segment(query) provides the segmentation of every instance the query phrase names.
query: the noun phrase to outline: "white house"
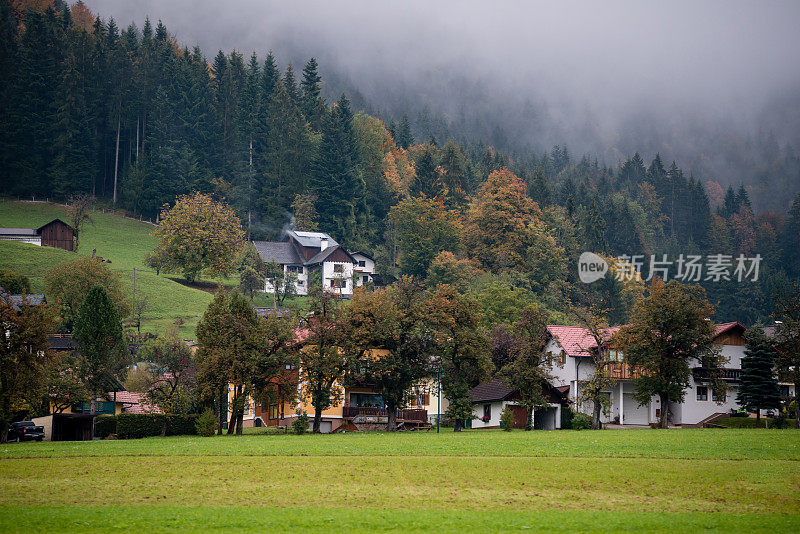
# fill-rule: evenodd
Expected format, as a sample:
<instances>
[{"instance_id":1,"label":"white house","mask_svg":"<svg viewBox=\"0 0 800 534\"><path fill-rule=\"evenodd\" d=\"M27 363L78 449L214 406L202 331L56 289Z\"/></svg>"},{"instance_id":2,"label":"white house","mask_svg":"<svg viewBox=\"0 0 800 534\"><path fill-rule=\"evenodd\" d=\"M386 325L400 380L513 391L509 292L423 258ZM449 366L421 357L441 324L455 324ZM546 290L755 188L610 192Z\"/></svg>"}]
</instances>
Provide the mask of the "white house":
<instances>
[{"instance_id":1,"label":"white house","mask_svg":"<svg viewBox=\"0 0 800 534\"><path fill-rule=\"evenodd\" d=\"M525 428L527 423L527 411L519 405L519 392L500 379L495 378L483 382L470 391L473 408L473 419L470 426L474 429L493 429L500 428L500 418L504 409L509 408L514 414L514 428ZM545 388L545 393L548 400L548 407L540 410L535 410L533 414L533 428L549 430L561 428L561 406L565 399L561 391L556 388Z\"/></svg>"},{"instance_id":2,"label":"white house","mask_svg":"<svg viewBox=\"0 0 800 534\"><path fill-rule=\"evenodd\" d=\"M366 254L359 252L359 259L345 249L326 233L297 231L289 230L282 242L258 241L252 242L262 258L265 262L274 262L282 266L285 273L292 272L297 275L296 289L298 295L307 295L309 286L316 273L325 290L352 297L354 285L362 285L366 276L370 282L374 273L374 261ZM274 290L268 280L265 284L265 291L270 293ZM364 265L359 264L363 261Z\"/></svg>"},{"instance_id":3,"label":"white house","mask_svg":"<svg viewBox=\"0 0 800 534\"><path fill-rule=\"evenodd\" d=\"M356 262L354 269L354 279L357 286L362 286L366 284L374 282L375 268L375 259L370 255L361 251L351 251L350 253Z\"/></svg>"},{"instance_id":4,"label":"white house","mask_svg":"<svg viewBox=\"0 0 800 534\"><path fill-rule=\"evenodd\" d=\"M721 375L730 388L720 399L715 397L708 382L709 370L703 367L700 361L693 362L690 384L682 403L670 402L671 423L678 425L697 425L715 414L728 413L733 409L739 409L736 399L736 390L741 370L741 360L744 354L744 326L736 322L717 325L714 341L727 361ZM585 328L569 326L548 325L550 339L544 351L552 353L559 365L553 368L554 385L568 387L569 399L575 404L580 394L581 382L591 377L594 372L591 354L597 350L596 343ZM603 422L617 421L621 424L644 425L657 422L661 415L660 399L653 397L646 405L640 405L633 397L636 380L624 359L624 354L609 343L601 347L615 363L610 364L609 372L614 384L608 392L610 402L608 411L600 416ZM608 340L620 327L614 327L603 331ZM591 414L591 406L576 406L577 411Z\"/></svg>"}]
</instances>

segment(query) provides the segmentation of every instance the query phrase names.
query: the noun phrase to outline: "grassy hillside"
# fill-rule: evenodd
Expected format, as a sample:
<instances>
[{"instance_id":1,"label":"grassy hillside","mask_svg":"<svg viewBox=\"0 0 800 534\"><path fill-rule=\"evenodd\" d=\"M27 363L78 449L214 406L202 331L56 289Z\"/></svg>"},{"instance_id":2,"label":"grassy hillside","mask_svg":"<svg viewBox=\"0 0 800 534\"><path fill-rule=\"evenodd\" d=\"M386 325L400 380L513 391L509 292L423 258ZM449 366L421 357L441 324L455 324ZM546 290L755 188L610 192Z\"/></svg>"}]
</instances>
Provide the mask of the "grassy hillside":
<instances>
[{"instance_id":1,"label":"grassy hillside","mask_svg":"<svg viewBox=\"0 0 800 534\"><path fill-rule=\"evenodd\" d=\"M179 318L184 321L179 330L184 337L194 338L196 324L213 296L208 292L188 287L171 279L169 275L157 275L144 265L143 257L155 247L155 239L150 235L154 227L150 224L125 218L119 215L99 212L92 213L94 224L86 226L81 235L79 254L90 255L95 248L97 255L112 261L107 266L120 273L128 295L133 299L133 269L136 268L136 298L147 297L148 307L142 326L143 330L158 333L162 332ZM9 268L26 275L31 279L33 291L44 292L46 271L51 265L70 260L75 257L74 253L48 247L43 247L0 240L0 267ZM66 220L64 207L55 204L11 201L0 201L0 227L37 227L57 217Z\"/></svg>"}]
</instances>

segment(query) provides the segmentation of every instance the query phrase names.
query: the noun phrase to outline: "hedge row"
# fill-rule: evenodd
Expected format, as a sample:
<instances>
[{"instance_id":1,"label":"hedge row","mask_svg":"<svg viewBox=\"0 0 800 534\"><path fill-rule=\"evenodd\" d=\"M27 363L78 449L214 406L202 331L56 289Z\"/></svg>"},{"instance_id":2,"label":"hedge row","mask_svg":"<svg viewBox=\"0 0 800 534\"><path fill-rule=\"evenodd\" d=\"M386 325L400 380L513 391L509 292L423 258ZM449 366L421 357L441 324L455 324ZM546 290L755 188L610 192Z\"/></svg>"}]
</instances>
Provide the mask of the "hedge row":
<instances>
[{"instance_id":1,"label":"hedge row","mask_svg":"<svg viewBox=\"0 0 800 534\"><path fill-rule=\"evenodd\" d=\"M119 439L133 439L154 436L160 436L165 416L158 414L122 414L115 416L100 416L95 419L95 437L103 438L115 433ZM174 415L169 417L167 431L167 436L178 435L193 435L197 434L196 425L197 414L190 415Z\"/></svg>"}]
</instances>

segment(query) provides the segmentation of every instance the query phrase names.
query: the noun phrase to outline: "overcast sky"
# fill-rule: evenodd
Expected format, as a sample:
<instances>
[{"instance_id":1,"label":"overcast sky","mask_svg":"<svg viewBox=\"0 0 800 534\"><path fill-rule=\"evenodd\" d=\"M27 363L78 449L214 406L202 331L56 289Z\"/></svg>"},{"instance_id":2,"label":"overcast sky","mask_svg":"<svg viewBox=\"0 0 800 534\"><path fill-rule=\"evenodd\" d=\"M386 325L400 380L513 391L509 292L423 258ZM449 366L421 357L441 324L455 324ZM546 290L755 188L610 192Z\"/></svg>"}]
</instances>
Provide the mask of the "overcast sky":
<instances>
[{"instance_id":1,"label":"overcast sky","mask_svg":"<svg viewBox=\"0 0 800 534\"><path fill-rule=\"evenodd\" d=\"M758 114L773 97L796 94L800 85L800 1L605 1L601 2L445 1L425 2L403 1L293 1L84 0L88 6L103 17L113 16L121 27L135 21L140 28L146 15L154 22L160 18L184 46L198 44L210 58L220 49L263 54L273 48L282 63L294 58L317 56L323 68L334 66L372 100L393 85L408 87L422 95L434 92L447 99L448 88L436 87L436 72L449 71L465 76L461 83L481 82L488 98L516 97L546 103L553 117L573 120L584 113L591 115L596 129L613 137L622 114L655 107L661 115L678 114L685 122L698 112L742 124Z\"/></svg>"}]
</instances>

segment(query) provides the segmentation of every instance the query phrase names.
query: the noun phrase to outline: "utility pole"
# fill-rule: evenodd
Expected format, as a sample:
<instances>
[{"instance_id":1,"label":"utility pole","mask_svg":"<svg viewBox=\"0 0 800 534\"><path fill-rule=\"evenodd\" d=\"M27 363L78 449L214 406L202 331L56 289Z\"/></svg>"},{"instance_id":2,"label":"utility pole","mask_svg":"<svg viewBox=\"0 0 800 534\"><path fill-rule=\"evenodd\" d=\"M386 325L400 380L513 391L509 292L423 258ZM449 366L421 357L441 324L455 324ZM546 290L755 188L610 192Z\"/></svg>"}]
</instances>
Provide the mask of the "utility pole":
<instances>
[{"instance_id":1,"label":"utility pole","mask_svg":"<svg viewBox=\"0 0 800 534\"><path fill-rule=\"evenodd\" d=\"M133 271L133 297L132 310L132 314L134 318L136 317L135 304L135 284L136 280L135 273L136 270L134 266Z\"/></svg>"},{"instance_id":2,"label":"utility pole","mask_svg":"<svg viewBox=\"0 0 800 534\"><path fill-rule=\"evenodd\" d=\"M441 389L441 373L442 375L441 366L441 361L438 370L437 391L438 398L437 405L437 434L440 433L441 409L442 400Z\"/></svg>"}]
</instances>

